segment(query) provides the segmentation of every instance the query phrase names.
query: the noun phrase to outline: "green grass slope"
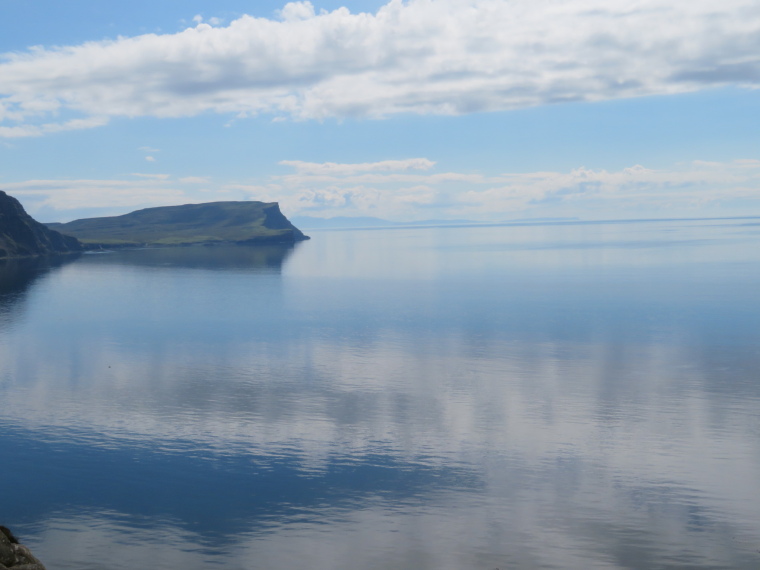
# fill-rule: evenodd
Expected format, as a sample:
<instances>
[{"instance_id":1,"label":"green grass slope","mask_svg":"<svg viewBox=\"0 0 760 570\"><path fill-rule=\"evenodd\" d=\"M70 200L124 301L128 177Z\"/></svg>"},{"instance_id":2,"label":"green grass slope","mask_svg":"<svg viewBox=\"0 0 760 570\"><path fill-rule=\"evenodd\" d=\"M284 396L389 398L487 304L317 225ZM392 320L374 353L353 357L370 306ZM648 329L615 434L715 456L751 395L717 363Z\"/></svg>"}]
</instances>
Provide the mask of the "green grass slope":
<instances>
[{"instance_id":1,"label":"green grass slope","mask_svg":"<svg viewBox=\"0 0 760 570\"><path fill-rule=\"evenodd\" d=\"M289 222L281 212L277 203L247 202L220 202L149 208L119 216L83 219L61 224L47 224L49 228L77 238L87 247L177 246L216 243L256 244L261 243L292 243L309 238Z\"/></svg>"}]
</instances>

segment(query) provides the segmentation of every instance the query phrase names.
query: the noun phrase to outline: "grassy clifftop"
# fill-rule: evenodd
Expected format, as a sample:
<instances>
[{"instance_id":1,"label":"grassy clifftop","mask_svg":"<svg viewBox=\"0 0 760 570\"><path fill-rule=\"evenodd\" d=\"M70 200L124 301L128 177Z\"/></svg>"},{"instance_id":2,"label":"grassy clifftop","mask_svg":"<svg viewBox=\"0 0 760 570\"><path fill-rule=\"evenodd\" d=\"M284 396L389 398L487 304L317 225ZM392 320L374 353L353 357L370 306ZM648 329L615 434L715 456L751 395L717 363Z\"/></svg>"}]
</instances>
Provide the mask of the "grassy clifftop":
<instances>
[{"instance_id":1,"label":"grassy clifftop","mask_svg":"<svg viewBox=\"0 0 760 570\"><path fill-rule=\"evenodd\" d=\"M309 238L289 222L281 212L278 203L246 202L220 202L149 208L119 216L83 219L61 224L48 224L49 228L77 238L87 247L177 246L216 243L254 244L259 243L291 243Z\"/></svg>"}]
</instances>

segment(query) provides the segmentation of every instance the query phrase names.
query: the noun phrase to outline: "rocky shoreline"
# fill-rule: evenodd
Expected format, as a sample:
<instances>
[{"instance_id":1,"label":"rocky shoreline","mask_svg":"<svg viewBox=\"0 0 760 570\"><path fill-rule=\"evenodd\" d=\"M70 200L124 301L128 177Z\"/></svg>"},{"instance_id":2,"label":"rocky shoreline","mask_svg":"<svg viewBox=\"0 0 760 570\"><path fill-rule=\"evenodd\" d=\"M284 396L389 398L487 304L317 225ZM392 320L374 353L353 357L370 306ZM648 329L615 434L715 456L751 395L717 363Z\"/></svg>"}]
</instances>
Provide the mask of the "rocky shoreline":
<instances>
[{"instance_id":1,"label":"rocky shoreline","mask_svg":"<svg viewBox=\"0 0 760 570\"><path fill-rule=\"evenodd\" d=\"M7 527L0 526L0 570L45 570L44 565L33 555L29 549L21 544Z\"/></svg>"}]
</instances>

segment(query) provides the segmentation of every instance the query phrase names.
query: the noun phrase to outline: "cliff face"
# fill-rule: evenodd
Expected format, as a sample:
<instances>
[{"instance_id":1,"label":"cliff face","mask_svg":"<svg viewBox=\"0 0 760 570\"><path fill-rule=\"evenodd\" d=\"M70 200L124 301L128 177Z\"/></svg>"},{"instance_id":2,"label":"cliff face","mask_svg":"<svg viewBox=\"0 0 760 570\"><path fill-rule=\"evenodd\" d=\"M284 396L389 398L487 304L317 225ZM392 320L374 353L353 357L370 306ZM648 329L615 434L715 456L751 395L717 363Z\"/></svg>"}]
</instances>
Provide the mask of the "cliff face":
<instances>
[{"instance_id":1,"label":"cliff face","mask_svg":"<svg viewBox=\"0 0 760 570\"><path fill-rule=\"evenodd\" d=\"M18 201L0 190L0 258L24 257L51 254L58 254L78 252L82 250L82 246L76 238L65 236L55 231L51 230L28 215Z\"/></svg>"}]
</instances>

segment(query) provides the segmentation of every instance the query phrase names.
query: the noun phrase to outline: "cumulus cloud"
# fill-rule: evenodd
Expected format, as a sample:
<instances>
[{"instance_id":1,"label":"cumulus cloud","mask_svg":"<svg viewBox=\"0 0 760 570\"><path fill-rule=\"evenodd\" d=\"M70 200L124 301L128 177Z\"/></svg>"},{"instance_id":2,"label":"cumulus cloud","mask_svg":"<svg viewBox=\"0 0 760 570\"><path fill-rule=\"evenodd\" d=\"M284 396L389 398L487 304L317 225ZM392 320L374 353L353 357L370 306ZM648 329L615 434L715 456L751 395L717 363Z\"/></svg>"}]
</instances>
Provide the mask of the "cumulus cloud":
<instances>
[{"instance_id":1,"label":"cumulus cloud","mask_svg":"<svg viewBox=\"0 0 760 570\"><path fill-rule=\"evenodd\" d=\"M211 112L248 116L262 113L303 119L333 117L379 117L399 113L459 114L510 109L568 101L589 101L683 92L725 85L760 86L760 5L753 0L694 1L524 0L392 0L373 14L353 14L346 8L317 13L309 2L292 2L282 8L277 19L243 16L223 27L214 27L196 18L197 25L175 34L152 34L52 48L41 47L0 56L0 136L34 136L53 131L49 119L64 111L102 122L113 116L181 117Z\"/></svg>"}]
</instances>

